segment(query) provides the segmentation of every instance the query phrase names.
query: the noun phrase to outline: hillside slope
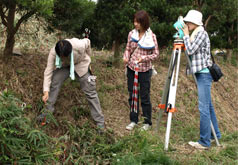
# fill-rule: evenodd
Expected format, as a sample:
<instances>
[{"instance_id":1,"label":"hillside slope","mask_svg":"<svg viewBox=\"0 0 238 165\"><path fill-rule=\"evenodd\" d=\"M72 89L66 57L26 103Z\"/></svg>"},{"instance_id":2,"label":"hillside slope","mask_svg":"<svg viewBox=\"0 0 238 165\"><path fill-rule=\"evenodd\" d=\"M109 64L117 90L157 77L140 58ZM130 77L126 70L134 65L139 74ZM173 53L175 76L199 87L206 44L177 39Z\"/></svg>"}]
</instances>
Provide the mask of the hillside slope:
<instances>
[{"instance_id":1,"label":"hillside slope","mask_svg":"<svg viewBox=\"0 0 238 165\"><path fill-rule=\"evenodd\" d=\"M107 127L111 128L120 134L123 134L125 126L129 122L128 117L128 100L127 85L123 67L117 68L112 67L110 61L112 52L104 51L93 51L92 64L93 71L97 78L97 88L106 120ZM9 74L11 78L8 82L3 81L1 86L2 90L6 87L19 94L26 103L31 106L33 112L37 112L39 110L37 106L41 102L43 78L43 73L46 66L48 53L41 54L32 52L31 54L20 56L14 56L9 66ZM225 76L217 83L213 83L212 90L212 98L221 128L225 130L235 130L237 127L237 110L238 104L237 100L238 96L237 80L238 68L226 63L220 64ZM186 59L182 55L177 92L176 105L178 111L175 115L175 119L190 123L195 120L197 120L198 115L199 115L197 107L197 93L195 84L191 76L185 76ZM153 119L156 120L157 106L161 100L162 93L168 69L170 55L162 54L161 57L154 62L155 67L158 73L156 76L152 77L151 98L153 106ZM74 106L88 106L81 91L75 91L74 86L79 89L78 84L68 80L62 89L59 98L57 106L57 114L65 116L64 111L66 111ZM66 85L72 83L73 87ZM154 121L154 126L156 122Z\"/></svg>"},{"instance_id":2,"label":"hillside slope","mask_svg":"<svg viewBox=\"0 0 238 165\"><path fill-rule=\"evenodd\" d=\"M129 112L127 86L126 79L124 73L124 69L122 65L118 68L111 66L112 52L104 51L93 51L92 64L93 72L97 77L97 89L105 118L106 128L113 131L119 137L130 134L130 132L126 131L125 127L129 122ZM42 94L43 73L46 66L46 62L48 53L31 52L22 56L14 56L8 67L8 72L9 80L5 80L1 73L0 90L8 90L12 91L27 104L28 117L34 120L44 106L41 100ZM196 87L191 76L186 77L185 73L186 63L185 57L182 56L176 101L176 105L178 112L174 114L172 122L171 137L171 146L176 149L178 153L191 153L187 149L185 145L189 140L196 140L199 136L199 114L197 106L198 104ZM221 61L219 64L224 72L224 76L219 83L213 83L212 90L212 98L219 123L220 128L222 133L226 132L228 133L237 131L238 125L237 109L238 105L237 98L238 72L237 68ZM78 83L67 80L64 85L61 91L57 102L55 116L56 120L60 123L65 120L79 123L83 125L87 121L93 122L89 114L88 105L86 100L81 91ZM151 97L153 108L153 112L152 116L153 122L153 127L152 134L157 135L155 130L156 126L156 121L158 110L157 106L160 103L169 63L170 53L161 53L160 58L155 61L154 64L158 74L152 78ZM162 120L162 124L157 136L163 140L165 132L167 116L164 114ZM58 137L68 130L56 127L48 133L55 137ZM75 115L80 119L75 121ZM181 159L178 155L177 159Z\"/></svg>"}]
</instances>

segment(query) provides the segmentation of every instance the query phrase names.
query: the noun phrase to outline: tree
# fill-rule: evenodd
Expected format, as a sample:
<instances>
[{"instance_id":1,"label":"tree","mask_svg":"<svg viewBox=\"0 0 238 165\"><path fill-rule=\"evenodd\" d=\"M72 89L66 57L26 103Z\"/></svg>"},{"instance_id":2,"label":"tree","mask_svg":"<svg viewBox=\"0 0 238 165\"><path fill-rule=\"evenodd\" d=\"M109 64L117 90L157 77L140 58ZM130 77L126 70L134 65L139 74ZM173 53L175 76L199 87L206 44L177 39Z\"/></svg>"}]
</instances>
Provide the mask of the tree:
<instances>
[{"instance_id":1,"label":"tree","mask_svg":"<svg viewBox=\"0 0 238 165\"><path fill-rule=\"evenodd\" d=\"M106 42L110 45L114 44L114 61L113 61L116 66L119 64L120 56L120 46L122 42L126 42L128 33L132 28L133 26L132 22L133 20L133 14L135 13L136 5L140 5L140 1L126 0L117 1L117 0L111 1L113 0L99 0L95 11L95 18L97 22L98 27L97 28L98 32L97 33L100 41Z\"/></svg>"},{"instance_id":2,"label":"tree","mask_svg":"<svg viewBox=\"0 0 238 165\"><path fill-rule=\"evenodd\" d=\"M88 22L93 16L96 5L95 2L90 1L86 0L66 0L68 1L62 0L55 0L55 5L53 11L53 15L46 20L48 20L50 24L49 29L54 32L54 28L68 33L73 35L77 34L81 34L85 30L83 29L87 28Z\"/></svg>"},{"instance_id":3,"label":"tree","mask_svg":"<svg viewBox=\"0 0 238 165\"><path fill-rule=\"evenodd\" d=\"M211 43L212 43L212 47L221 48L225 48L228 50L226 56L224 57L230 59L231 57L232 52L231 50L237 47L237 20L238 0L222 0L218 1L214 0L194 0L194 7L201 11L203 13L204 17L204 21L205 27L210 35Z\"/></svg>"},{"instance_id":4,"label":"tree","mask_svg":"<svg viewBox=\"0 0 238 165\"><path fill-rule=\"evenodd\" d=\"M127 35L129 31L133 29L133 16L136 11L140 10L144 10L148 12L151 19L151 28L157 36L159 46L166 46L170 44L173 40L173 34L177 31L173 28L173 24L177 19L179 15L184 15L188 9L192 7L192 0L175 1L175 0L159 0L125 0L119 1L103 0L99 0L95 12L98 28L98 42L97 43L103 44L107 43L110 47L114 41L115 45L114 57L116 60L119 56L119 44L127 42Z\"/></svg>"},{"instance_id":5,"label":"tree","mask_svg":"<svg viewBox=\"0 0 238 165\"><path fill-rule=\"evenodd\" d=\"M172 45L173 40L174 40L173 36L176 31L173 26L173 25L177 20L177 19L180 15L184 16L189 9L191 8L192 4L192 0L179 0L181 1L173 0L159 0L161 1L155 0L144 0L142 3L141 7L148 12L151 18L151 26L152 31L156 34L159 47L162 47Z\"/></svg>"},{"instance_id":6,"label":"tree","mask_svg":"<svg viewBox=\"0 0 238 165\"><path fill-rule=\"evenodd\" d=\"M0 12L1 20L3 24L6 28L7 33L7 37L3 54L3 58L5 62L7 62L13 51L15 40L15 35L17 32L21 24L26 21L31 17L34 15L39 16L47 15L51 15L52 11L52 8L54 4L54 0L40 0L36 1L28 0L0 0Z\"/></svg>"},{"instance_id":7,"label":"tree","mask_svg":"<svg viewBox=\"0 0 238 165\"><path fill-rule=\"evenodd\" d=\"M212 6L216 7L212 13L210 12L212 11L207 8L207 9L210 13L208 14L212 15L213 22L212 23L210 26L211 28L211 30L217 34L213 37L219 39L216 37L220 36L220 39L223 40L222 45L218 45L219 47L228 48L226 49L236 48L237 46L237 20L238 0L223 0L216 4L216 6L214 5ZM209 3L207 7L211 6Z\"/></svg>"},{"instance_id":8,"label":"tree","mask_svg":"<svg viewBox=\"0 0 238 165\"><path fill-rule=\"evenodd\" d=\"M213 0L179 0L181 1L173 0L138 0L140 1L132 0L123 0L119 1L105 0L99 0L95 12L95 22L96 26L94 26L92 31L96 31L94 40L96 45L108 45L109 48L113 42L117 43L116 45L126 42L128 32L133 28L132 19L134 13L138 10L144 9L148 12L151 18L151 28L157 37L159 46L161 47L171 45L173 40L173 35L176 31L173 27L173 25L176 21L179 15L185 16L189 10L194 9L201 11L203 14L203 20L205 28L209 32L213 47L234 48L237 46L237 8L238 0L223 0L219 1ZM117 51L114 54L116 58Z\"/></svg>"}]
</instances>

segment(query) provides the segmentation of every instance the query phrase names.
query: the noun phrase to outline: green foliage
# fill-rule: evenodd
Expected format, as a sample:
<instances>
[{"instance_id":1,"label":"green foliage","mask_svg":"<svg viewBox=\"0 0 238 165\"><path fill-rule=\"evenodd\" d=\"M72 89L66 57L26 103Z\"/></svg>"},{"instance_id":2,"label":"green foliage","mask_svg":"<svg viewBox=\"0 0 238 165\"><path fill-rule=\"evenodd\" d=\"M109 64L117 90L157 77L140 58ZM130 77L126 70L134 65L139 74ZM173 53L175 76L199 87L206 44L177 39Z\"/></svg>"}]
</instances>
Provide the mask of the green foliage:
<instances>
[{"instance_id":1,"label":"green foliage","mask_svg":"<svg viewBox=\"0 0 238 165\"><path fill-rule=\"evenodd\" d=\"M173 34L177 31L173 28L173 24L177 21L178 16L180 15L184 16L191 6L191 1L169 1L163 0L159 1L155 0L146 0L142 3L141 7L148 12L151 18L151 28L153 32L157 35L158 45L163 47L166 46L166 47L170 44L172 45L173 38Z\"/></svg>"},{"instance_id":2,"label":"green foliage","mask_svg":"<svg viewBox=\"0 0 238 165\"><path fill-rule=\"evenodd\" d=\"M118 142L116 144L112 149L111 152L115 154L115 158L113 163L120 165L138 165L143 164L147 165L152 164L152 165L163 164L180 164L177 162L172 160L167 156L164 153L162 149L164 147L160 144L156 143L158 137L154 136L154 137L150 134L147 132L136 130L132 135L125 137Z\"/></svg>"},{"instance_id":3,"label":"green foliage","mask_svg":"<svg viewBox=\"0 0 238 165\"><path fill-rule=\"evenodd\" d=\"M48 162L55 161L54 154L54 147L51 146L53 140L43 132L32 127L31 123L28 118L24 117L24 110L21 106L22 102L9 93L5 92L0 95L0 156L0 164L11 164L15 163L20 164L43 164L44 162Z\"/></svg>"},{"instance_id":4,"label":"green foliage","mask_svg":"<svg viewBox=\"0 0 238 165\"><path fill-rule=\"evenodd\" d=\"M6 26L4 22L10 20L6 20L8 15L13 15L17 14L15 22L20 23L22 22L20 21L25 21L35 14L37 14L34 16L50 16L52 13L52 9L54 5L54 0L40 0L36 1L28 0L15 0L11 1L7 0L0 0L0 12L2 12L1 18L3 22L4 25ZM16 6L16 8L15 10L11 10L9 9L14 9L14 6ZM7 10L8 12L8 13L6 12Z\"/></svg>"},{"instance_id":5,"label":"green foliage","mask_svg":"<svg viewBox=\"0 0 238 165\"><path fill-rule=\"evenodd\" d=\"M127 1L121 1L99 0L95 12L95 18L94 25L96 22L97 26L92 26L93 31L95 32L92 38L95 45L101 47L110 47L114 41L119 36L121 42L126 42L128 32L133 28L132 19L135 12L142 9L146 10L149 14L151 18L151 28L157 36L158 42L160 47L167 46L172 43L173 39L173 35L176 31L173 27L173 23L175 23L179 15L185 16L187 12L191 9L195 9L200 10L203 14L203 19L204 25L207 21L207 29L211 37L212 45L215 47L232 48L236 47L237 43L237 19L236 12L232 12L237 10L237 0L233 1L232 0L226 1L227 0L217 1L213 0L198 2L194 0L184 0L180 1L170 0L169 1L165 0L157 1L159 0L151 0L137 1L133 0ZM210 16L211 18L209 22Z\"/></svg>"},{"instance_id":6,"label":"green foliage","mask_svg":"<svg viewBox=\"0 0 238 165\"><path fill-rule=\"evenodd\" d=\"M237 66L238 58L238 48L234 49L233 50L231 59L231 63L233 66Z\"/></svg>"},{"instance_id":7,"label":"green foliage","mask_svg":"<svg viewBox=\"0 0 238 165\"><path fill-rule=\"evenodd\" d=\"M235 132L231 134L228 134L223 138L225 142L232 141L233 140L238 141L238 133L236 132Z\"/></svg>"},{"instance_id":8,"label":"green foliage","mask_svg":"<svg viewBox=\"0 0 238 165\"><path fill-rule=\"evenodd\" d=\"M15 42L15 35L19 29L22 23L28 21L31 16L35 15L36 17L39 16L50 16L52 13L52 8L54 4L54 0L39 0L35 1L29 0L11 0L13 1L5 0L0 0L0 15L2 24L6 27L7 37L4 52L2 57L7 64L10 55L12 55L13 50Z\"/></svg>"},{"instance_id":9,"label":"green foliage","mask_svg":"<svg viewBox=\"0 0 238 165\"><path fill-rule=\"evenodd\" d=\"M207 28L208 31L211 35L211 42L213 46L213 47L222 48L236 48L237 46L237 12L234 12L238 10L238 1L236 0L220 0L222 1L209 0L208 2L203 5L202 11L204 14L205 20L209 16L211 16L211 20L208 25Z\"/></svg>"},{"instance_id":10,"label":"green foliage","mask_svg":"<svg viewBox=\"0 0 238 165\"><path fill-rule=\"evenodd\" d=\"M133 0L129 1L130 2L124 0L120 1L103 0L99 0L97 4L97 6L95 10L95 18L97 26L96 25L96 30L94 34L96 33L97 35L91 37L96 40L92 42L94 42L100 47L106 46L108 47L112 46L113 41L116 41L120 43L125 42L127 41L127 37L128 33L132 28L133 15L135 12L135 10L132 5L134 2ZM133 4L136 5L138 4Z\"/></svg>"},{"instance_id":11,"label":"green foliage","mask_svg":"<svg viewBox=\"0 0 238 165\"><path fill-rule=\"evenodd\" d=\"M235 160L238 159L238 152L237 148L238 146L236 145L234 146L227 146L221 153L222 156L230 158Z\"/></svg>"},{"instance_id":12,"label":"green foliage","mask_svg":"<svg viewBox=\"0 0 238 165\"><path fill-rule=\"evenodd\" d=\"M97 129L93 129L89 122L82 125L76 124L69 121L64 121L61 126L62 127L68 129L64 136L60 137L58 140L58 142L66 144L62 146L64 151L64 155L63 164L109 164L107 163L114 164L179 164L175 161L173 161L163 153L163 149L162 144L157 143L158 140L156 136L154 137L146 132L141 132L137 130L129 136L125 136L121 138L116 138L116 136L112 131L108 130L101 132Z\"/></svg>"},{"instance_id":13,"label":"green foliage","mask_svg":"<svg viewBox=\"0 0 238 165\"><path fill-rule=\"evenodd\" d=\"M94 12L94 10L96 6L94 2L86 0L66 0L68 1L62 0L55 0L54 10L53 12L53 16L48 18L48 20L50 23L50 27L49 27L51 31L54 31L54 29L58 29L66 32L70 34L81 34L83 33L85 28L89 28L91 27L87 27L89 22L92 20L92 16Z\"/></svg>"},{"instance_id":14,"label":"green foliage","mask_svg":"<svg viewBox=\"0 0 238 165\"><path fill-rule=\"evenodd\" d=\"M184 1L168 2L164 0L160 1L154 0L134 1L136 0L125 1L121 1L99 0L95 11L96 19L98 25L97 30L97 34L98 38L96 38L96 45L101 44L100 48L106 44L107 47L112 45L113 41L118 40L122 43L127 41L127 36L129 31L133 29L133 16L135 12L142 9L148 12L151 18L151 28L157 36L159 45L163 46L167 45L173 41L172 35L176 32L172 25L177 19L180 14L184 15L190 6L191 9L191 1Z\"/></svg>"},{"instance_id":15,"label":"green foliage","mask_svg":"<svg viewBox=\"0 0 238 165\"><path fill-rule=\"evenodd\" d=\"M67 132L60 140L66 144L64 148L65 154L65 158L64 163L67 164L73 163L74 164L89 164L93 162L106 162L106 159L109 159L111 154L107 149L112 144L115 142L114 137L110 135L112 134L106 133L100 134L97 129L93 129L88 122L81 126L77 124L74 124L68 121L67 121L63 123L64 127L66 127L68 131Z\"/></svg>"},{"instance_id":16,"label":"green foliage","mask_svg":"<svg viewBox=\"0 0 238 165\"><path fill-rule=\"evenodd\" d=\"M34 12L39 14L42 15L51 15L52 13L52 8L54 4L54 0L42 0L38 1L26 0L16 0L16 3L21 11L25 10L26 11L34 11Z\"/></svg>"}]
</instances>

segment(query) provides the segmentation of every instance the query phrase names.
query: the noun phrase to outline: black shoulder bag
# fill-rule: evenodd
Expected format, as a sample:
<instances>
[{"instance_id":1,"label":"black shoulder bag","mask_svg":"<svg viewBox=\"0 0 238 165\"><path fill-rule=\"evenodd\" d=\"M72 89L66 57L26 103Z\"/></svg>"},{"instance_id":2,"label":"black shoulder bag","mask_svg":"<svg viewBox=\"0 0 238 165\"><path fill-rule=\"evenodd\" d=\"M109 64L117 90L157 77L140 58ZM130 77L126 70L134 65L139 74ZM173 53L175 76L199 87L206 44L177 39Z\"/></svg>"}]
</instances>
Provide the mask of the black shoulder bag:
<instances>
[{"instance_id":1,"label":"black shoulder bag","mask_svg":"<svg viewBox=\"0 0 238 165\"><path fill-rule=\"evenodd\" d=\"M208 67L209 70L214 82L220 81L219 80L223 75L223 74L219 66L216 64L213 56L211 52L212 63L213 62L212 66Z\"/></svg>"}]
</instances>

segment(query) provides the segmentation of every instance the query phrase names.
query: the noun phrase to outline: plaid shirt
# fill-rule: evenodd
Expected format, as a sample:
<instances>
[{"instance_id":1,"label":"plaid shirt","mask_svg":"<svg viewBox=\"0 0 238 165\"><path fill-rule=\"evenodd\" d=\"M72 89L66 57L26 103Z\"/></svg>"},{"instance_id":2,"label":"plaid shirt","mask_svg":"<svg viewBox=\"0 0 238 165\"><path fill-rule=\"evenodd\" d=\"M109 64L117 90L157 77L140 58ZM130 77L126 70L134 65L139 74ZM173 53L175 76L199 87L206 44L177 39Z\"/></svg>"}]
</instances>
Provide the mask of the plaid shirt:
<instances>
[{"instance_id":1,"label":"plaid shirt","mask_svg":"<svg viewBox=\"0 0 238 165\"><path fill-rule=\"evenodd\" d=\"M211 57L210 52L210 40L208 35L206 31L202 30L204 31L199 31L198 33L195 37L194 41L190 42L189 36L188 35L183 37L185 46L187 52L190 57L191 61L191 66L190 73L195 73L207 67L212 65Z\"/></svg>"},{"instance_id":2,"label":"plaid shirt","mask_svg":"<svg viewBox=\"0 0 238 165\"><path fill-rule=\"evenodd\" d=\"M139 61L138 60L140 57L142 60L140 64L139 62L139 72L145 72L152 68L152 64L151 61L155 59L159 54L159 51L156 36L153 32L152 34L153 40L155 44L155 47L152 49L145 49L138 47L138 49L136 49L138 45L137 42L131 40L132 30L130 33L129 31L127 46L126 44L126 49L123 56L125 58L123 59L128 59L128 67L133 70L135 71L135 61Z\"/></svg>"}]
</instances>

